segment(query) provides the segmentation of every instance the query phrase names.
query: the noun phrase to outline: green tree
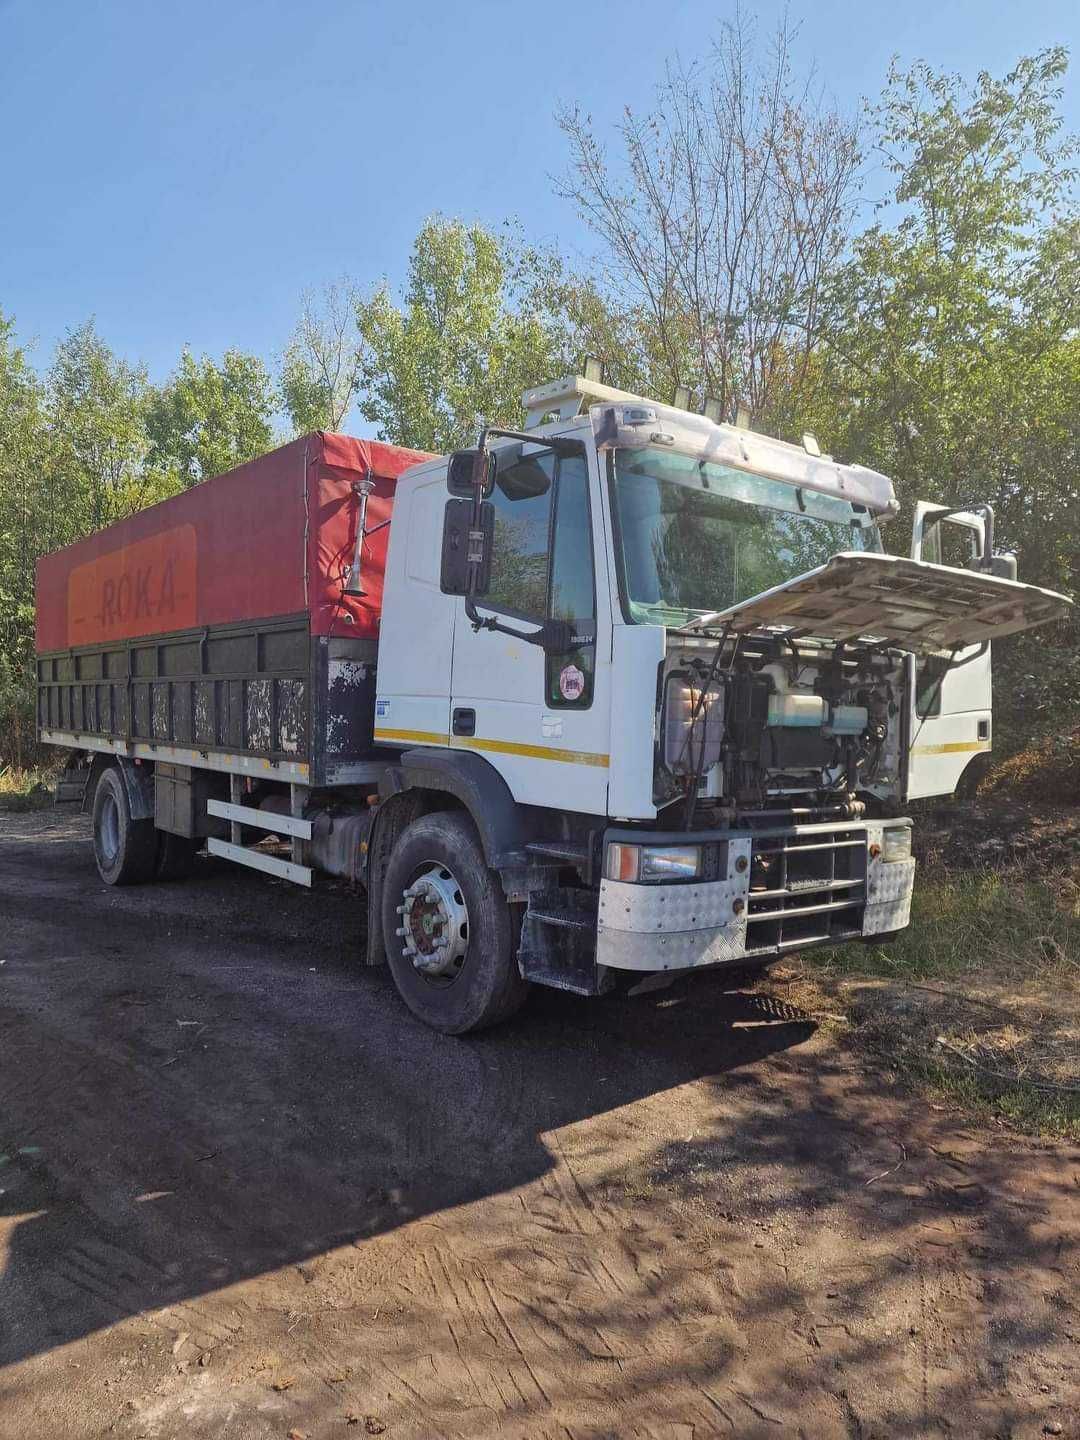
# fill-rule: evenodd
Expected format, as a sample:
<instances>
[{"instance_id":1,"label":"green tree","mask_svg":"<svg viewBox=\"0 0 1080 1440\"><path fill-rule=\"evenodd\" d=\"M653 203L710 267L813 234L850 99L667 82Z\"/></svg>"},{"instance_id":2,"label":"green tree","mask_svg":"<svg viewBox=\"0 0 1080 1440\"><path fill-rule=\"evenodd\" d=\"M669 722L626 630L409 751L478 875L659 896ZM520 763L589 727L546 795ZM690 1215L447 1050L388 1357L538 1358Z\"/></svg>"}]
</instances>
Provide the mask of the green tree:
<instances>
[{"instance_id":1,"label":"green tree","mask_svg":"<svg viewBox=\"0 0 1080 1440\"><path fill-rule=\"evenodd\" d=\"M90 320L74 330L58 345L47 379L48 409L52 437L60 531L59 544L113 522L155 498L153 481L145 466L147 451L146 415L149 387L144 366L132 366L110 351Z\"/></svg>"},{"instance_id":2,"label":"green tree","mask_svg":"<svg viewBox=\"0 0 1080 1440\"><path fill-rule=\"evenodd\" d=\"M892 68L881 104L874 113L879 148L895 180L877 222L855 240L850 258L835 272L815 331L819 345L813 390L796 419L809 424L834 448L894 476L907 520L916 497L954 504L988 498L996 507L999 543L1018 552L1021 578L1071 592L1080 580L1080 429L1080 219L1076 203L1075 139L1064 133L1059 107L1067 53L1055 47L1021 61L1003 80L982 73L971 87L922 63L905 72ZM1004 714L1061 713L1066 692L1080 690L1080 633L1074 623L999 647L999 697ZM905 549L907 525L898 521L889 538Z\"/></svg>"},{"instance_id":3,"label":"green tree","mask_svg":"<svg viewBox=\"0 0 1080 1440\"><path fill-rule=\"evenodd\" d=\"M568 367L571 350L566 326L553 311L544 285L550 274L545 257L526 247L518 247L478 225L434 217L423 226L414 244L406 284L399 302L385 284L356 307L361 344L358 378L360 414L376 425L382 439L441 453L474 443L479 419L510 425L522 423L521 392Z\"/></svg>"},{"instance_id":4,"label":"green tree","mask_svg":"<svg viewBox=\"0 0 1080 1440\"><path fill-rule=\"evenodd\" d=\"M268 370L259 358L230 348L218 365L206 355L198 361L185 349L174 377L150 399L146 409L147 471L162 483L186 488L259 456L273 446L274 389Z\"/></svg>"},{"instance_id":5,"label":"green tree","mask_svg":"<svg viewBox=\"0 0 1080 1440\"><path fill-rule=\"evenodd\" d=\"M1041 548L1039 529L1060 519L1071 488L1045 469L1047 429L1063 438L1055 403L1075 378L1074 343L1080 315L1080 226L1074 199L1073 139L1061 137L1060 86L1066 63L1065 51L1054 49L1023 61L1002 81L983 74L968 94L958 77L941 75L921 63L906 73L893 69L876 116L881 150L896 181L882 208L900 217L891 226L879 222L855 239L851 259L836 271L818 333L828 361L821 380L828 387L847 451L889 470L904 496L959 501L987 491L1001 505L1007 538L1028 548L1029 570ZM1048 556L1035 564L1039 576L1063 578L1060 563Z\"/></svg>"},{"instance_id":6,"label":"green tree","mask_svg":"<svg viewBox=\"0 0 1080 1440\"><path fill-rule=\"evenodd\" d=\"M33 748L34 714L32 677L34 610L34 560L48 542L52 522L49 488L49 438L46 421L44 388L15 339L14 323L0 313L0 754L21 766Z\"/></svg>"}]
</instances>

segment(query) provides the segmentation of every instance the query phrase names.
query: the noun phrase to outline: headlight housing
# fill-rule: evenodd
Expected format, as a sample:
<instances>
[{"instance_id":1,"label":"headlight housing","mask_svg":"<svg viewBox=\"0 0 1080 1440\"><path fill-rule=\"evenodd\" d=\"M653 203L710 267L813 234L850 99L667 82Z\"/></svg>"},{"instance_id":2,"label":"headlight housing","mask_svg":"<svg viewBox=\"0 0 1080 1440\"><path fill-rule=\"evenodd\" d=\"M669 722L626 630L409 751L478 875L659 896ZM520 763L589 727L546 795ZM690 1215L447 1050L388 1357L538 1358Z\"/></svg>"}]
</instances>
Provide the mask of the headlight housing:
<instances>
[{"instance_id":1,"label":"headlight housing","mask_svg":"<svg viewBox=\"0 0 1080 1440\"><path fill-rule=\"evenodd\" d=\"M659 883L696 879L702 872L702 847L698 845L640 845L621 842L609 842L604 872L607 879L633 883Z\"/></svg>"},{"instance_id":2,"label":"headlight housing","mask_svg":"<svg viewBox=\"0 0 1080 1440\"><path fill-rule=\"evenodd\" d=\"M893 826L884 828L882 841L881 858L882 862L893 862L910 860L912 854L911 845L912 830L910 826Z\"/></svg>"}]
</instances>

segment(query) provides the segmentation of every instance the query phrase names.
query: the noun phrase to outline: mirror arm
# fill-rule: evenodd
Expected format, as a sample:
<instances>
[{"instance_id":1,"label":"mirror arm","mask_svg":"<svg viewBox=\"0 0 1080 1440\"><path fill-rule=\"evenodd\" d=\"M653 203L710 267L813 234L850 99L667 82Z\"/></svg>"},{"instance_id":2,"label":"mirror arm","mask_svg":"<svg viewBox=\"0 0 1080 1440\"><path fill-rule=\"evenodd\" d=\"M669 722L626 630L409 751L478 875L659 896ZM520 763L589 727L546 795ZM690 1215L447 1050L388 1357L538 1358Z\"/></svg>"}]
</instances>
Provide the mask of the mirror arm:
<instances>
[{"instance_id":1,"label":"mirror arm","mask_svg":"<svg viewBox=\"0 0 1080 1440\"><path fill-rule=\"evenodd\" d=\"M467 594L465 598L465 612L475 631L483 629L506 634L529 643L543 645L545 632L543 627L533 632L525 632L504 624L493 615L481 615L476 608L472 594Z\"/></svg>"},{"instance_id":2,"label":"mirror arm","mask_svg":"<svg viewBox=\"0 0 1080 1440\"><path fill-rule=\"evenodd\" d=\"M549 449L562 457L579 453L585 449L583 441L557 436L546 436L528 432L485 425L478 442L478 451L483 455L489 438L517 440L544 449ZM482 464L478 455L477 470L483 475Z\"/></svg>"}]
</instances>

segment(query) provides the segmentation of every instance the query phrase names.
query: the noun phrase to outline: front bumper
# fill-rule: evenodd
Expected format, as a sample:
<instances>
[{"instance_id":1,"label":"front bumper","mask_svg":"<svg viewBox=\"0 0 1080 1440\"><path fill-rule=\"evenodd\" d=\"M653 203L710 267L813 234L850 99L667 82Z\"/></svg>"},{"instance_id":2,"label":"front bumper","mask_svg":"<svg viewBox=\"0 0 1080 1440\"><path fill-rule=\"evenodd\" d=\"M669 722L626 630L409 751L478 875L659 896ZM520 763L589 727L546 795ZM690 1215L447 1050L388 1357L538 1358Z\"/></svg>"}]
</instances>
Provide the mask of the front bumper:
<instances>
[{"instance_id":1,"label":"front bumper","mask_svg":"<svg viewBox=\"0 0 1080 1440\"><path fill-rule=\"evenodd\" d=\"M606 838L660 844L692 841L715 847L711 856L713 879L645 885L602 879L599 894L596 961L602 966L632 971L680 970L773 957L817 945L835 944L903 929L909 922L915 860L884 861L881 857L884 821L823 823L768 830L655 835L634 831L611 831ZM889 827L911 824L906 820L889 820Z\"/></svg>"}]
</instances>

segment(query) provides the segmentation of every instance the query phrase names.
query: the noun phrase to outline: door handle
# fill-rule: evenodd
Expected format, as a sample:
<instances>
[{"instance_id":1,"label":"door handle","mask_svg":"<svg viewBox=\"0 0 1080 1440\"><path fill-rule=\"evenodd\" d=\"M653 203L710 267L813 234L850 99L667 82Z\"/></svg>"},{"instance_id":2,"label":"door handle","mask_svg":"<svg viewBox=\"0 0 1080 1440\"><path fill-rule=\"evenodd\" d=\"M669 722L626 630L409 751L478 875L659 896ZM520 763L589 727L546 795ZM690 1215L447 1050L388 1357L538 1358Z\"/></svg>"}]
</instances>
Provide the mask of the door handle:
<instances>
[{"instance_id":1,"label":"door handle","mask_svg":"<svg viewBox=\"0 0 1080 1440\"><path fill-rule=\"evenodd\" d=\"M457 736L465 736L470 737L475 735L476 723L476 713L474 708L455 708L452 713L452 733Z\"/></svg>"}]
</instances>

